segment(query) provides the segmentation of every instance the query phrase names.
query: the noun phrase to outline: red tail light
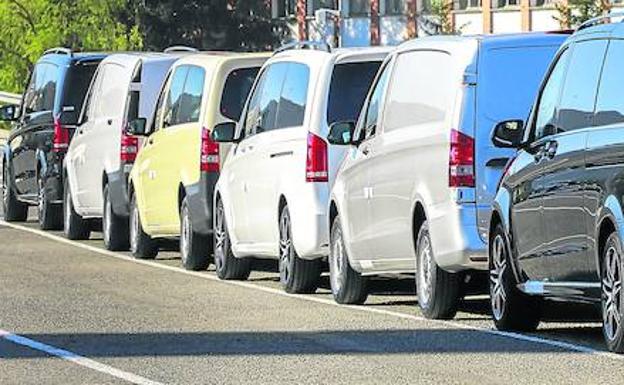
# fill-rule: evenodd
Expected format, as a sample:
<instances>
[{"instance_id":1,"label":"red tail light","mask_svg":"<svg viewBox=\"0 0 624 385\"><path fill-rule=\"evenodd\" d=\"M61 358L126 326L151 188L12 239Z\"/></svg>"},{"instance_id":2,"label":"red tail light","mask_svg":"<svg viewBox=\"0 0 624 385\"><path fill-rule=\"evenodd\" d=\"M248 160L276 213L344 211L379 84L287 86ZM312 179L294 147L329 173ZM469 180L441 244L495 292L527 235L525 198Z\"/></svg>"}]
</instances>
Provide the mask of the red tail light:
<instances>
[{"instance_id":1,"label":"red tail light","mask_svg":"<svg viewBox=\"0 0 624 385\"><path fill-rule=\"evenodd\" d=\"M67 150L69 146L70 137L69 130L61 124L60 120L58 118L54 120L54 129L53 144L52 148L53 152L63 152Z\"/></svg>"},{"instance_id":2,"label":"red tail light","mask_svg":"<svg viewBox=\"0 0 624 385\"><path fill-rule=\"evenodd\" d=\"M311 133L308 133L307 142L306 176L306 182L328 182L328 160L327 143L321 138Z\"/></svg>"},{"instance_id":3,"label":"red tail light","mask_svg":"<svg viewBox=\"0 0 624 385\"><path fill-rule=\"evenodd\" d=\"M136 137L128 135L124 132L122 132L121 138L120 157L120 161L128 163L132 163L135 161L139 148L139 139Z\"/></svg>"},{"instance_id":4,"label":"red tail light","mask_svg":"<svg viewBox=\"0 0 624 385\"><path fill-rule=\"evenodd\" d=\"M474 139L467 135L456 130L452 130L451 134L449 160L449 187L475 187L474 151Z\"/></svg>"},{"instance_id":5,"label":"red tail light","mask_svg":"<svg viewBox=\"0 0 624 385\"><path fill-rule=\"evenodd\" d=\"M201 154L200 167L201 171L206 172L219 172L220 166L219 144L213 141L210 137L210 132L205 128L203 127L201 137Z\"/></svg>"}]
</instances>

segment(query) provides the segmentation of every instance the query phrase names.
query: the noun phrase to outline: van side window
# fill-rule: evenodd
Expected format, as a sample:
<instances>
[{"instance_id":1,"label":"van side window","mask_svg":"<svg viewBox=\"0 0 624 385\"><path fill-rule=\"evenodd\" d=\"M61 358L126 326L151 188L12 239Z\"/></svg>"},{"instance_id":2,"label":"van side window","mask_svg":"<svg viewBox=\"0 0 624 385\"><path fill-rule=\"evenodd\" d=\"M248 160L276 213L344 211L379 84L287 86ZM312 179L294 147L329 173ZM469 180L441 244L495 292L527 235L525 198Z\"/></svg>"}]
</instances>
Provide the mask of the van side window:
<instances>
[{"instance_id":1,"label":"van side window","mask_svg":"<svg viewBox=\"0 0 624 385\"><path fill-rule=\"evenodd\" d=\"M54 107L58 72L58 66L47 63L42 63L37 65L34 71L24 99L24 110L25 114L47 111L52 111Z\"/></svg>"},{"instance_id":2,"label":"van side window","mask_svg":"<svg viewBox=\"0 0 624 385\"><path fill-rule=\"evenodd\" d=\"M81 123L85 123L94 117L96 107L98 103L98 99L99 91L101 88L101 79L105 76L106 66L102 65L98 69L92 81L87 94L82 113Z\"/></svg>"},{"instance_id":3,"label":"van side window","mask_svg":"<svg viewBox=\"0 0 624 385\"><path fill-rule=\"evenodd\" d=\"M195 122L199 121L201 109L205 78L205 69L198 67L192 65L189 69L184 88L179 100L179 107L176 119L171 124L182 124Z\"/></svg>"},{"instance_id":4,"label":"van side window","mask_svg":"<svg viewBox=\"0 0 624 385\"><path fill-rule=\"evenodd\" d=\"M175 124L177 118L181 97L184 89L184 85L189 70L189 66L179 66L175 71L168 85L168 89L164 99L164 106L162 118L162 122L156 126L157 129L161 128L165 128Z\"/></svg>"},{"instance_id":5,"label":"van side window","mask_svg":"<svg viewBox=\"0 0 624 385\"><path fill-rule=\"evenodd\" d=\"M383 102L383 97L385 93L386 86L391 73L391 65L385 65L377 79L370 96L366 108L366 112L363 123L361 127L365 132L364 138L366 139L374 135L376 130L380 109Z\"/></svg>"},{"instance_id":6,"label":"van side window","mask_svg":"<svg viewBox=\"0 0 624 385\"><path fill-rule=\"evenodd\" d=\"M551 134L556 124L556 108L560 96L569 57L570 49L566 49L559 57L556 64L551 71L548 79L542 89L535 115L534 122L535 122L534 129L533 139L538 140Z\"/></svg>"},{"instance_id":7,"label":"van side window","mask_svg":"<svg viewBox=\"0 0 624 385\"><path fill-rule=\"evenodd\" d=\"M96 110L94 117L105 118L109 118L117 115L121 111L124 106L123 93L121 79L127 76L122 66L112 63L104 65L105 71L104 75L107 77L102 77L99 85L95 91L99 93L98 100L95 104Z\"/></svg>"},{"instance_id":8,"label":"van side window","mask_svg":"<svg viewBox=\"0 0 624 385\"><path fill-rule=\"evenodd\" d=\"M624 97L622 97L622 86L624 83L624 71L622 71L622 63L624 63L624 41L618 40L612 40L609 46L598 93L596 109L595 122L595 126L601 126L624 123Z\"/></svg>"},{"instance_id":9,"label":"van side window","mask_svg":"<svg viewBox=\"0 0 624 385\"><path fill-rule=\"evenodd\" d=\"M277 113L282 88L289 64L281 62L269 66L262 72L255 88L249 104L244 122L244 131L246 137L269 130L275 129Z\"/></svg>"},{"instance_id":10,"label":"van side window","mask_svg":"<svg viewBox=\"0 0 624 385\"><path fill-rule=\"evenodd\" d=\"M237 122L240 118L241 113L255 79L259 71L259 67L253 67L249 68L242 68L236 69L230 72L225 82L221 98L220 111L223 116Z\"/></svg>"},{"instance_id":11,"label":"van side window","mask_svg":"<svg viewBox=\"0 0 624 385\"><path fill-rule=\"evenodd\" d=\"M607 40L593 40L575 44L571 57L559 105L557 132L564 132L593 126L594 109L599 79L601 73L608 42Z\"/></svg>"},{"instance_id":12,"label":"van side window","mask_svg":"<svg viewBox=\"0 0 624 385\"><path fill-rule=\"evenodd\" d=\"M453 68L452 57L447 53L436 51L413 51L398 55L393 78L398 80L392 82L388 91L387 104L383 127L385 132L407 127L412 127L425 124L444 122L454 99L455 90L454 83L458 83L458 79L453 77Z\"/></svg>"},{"instance_id":13,"label":"van side window","mask_svg":"<svg viewBox=\"0 0 624 385\"><path fill-rule=\"evenodd\" d=\"M280 97L276 120L275 129L301 126L303 124L307 101L308 85L310 72L307 65L298 63L290 63L288 69Z\"/></svg>"}]
</instances>

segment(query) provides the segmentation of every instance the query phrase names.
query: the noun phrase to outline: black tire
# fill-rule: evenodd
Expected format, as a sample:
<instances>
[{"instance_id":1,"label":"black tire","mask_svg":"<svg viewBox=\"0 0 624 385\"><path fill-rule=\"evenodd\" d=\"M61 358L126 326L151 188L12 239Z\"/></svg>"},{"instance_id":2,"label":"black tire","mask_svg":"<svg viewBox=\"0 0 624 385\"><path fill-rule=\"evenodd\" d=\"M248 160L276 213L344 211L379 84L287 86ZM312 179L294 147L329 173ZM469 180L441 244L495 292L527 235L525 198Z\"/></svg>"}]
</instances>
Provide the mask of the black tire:
<instances>
[{"instance_id":1,"label":"black tire","mask_svg":"<svg viewBox=\"0 0 624 385\"><path fill-rule=\"evenodd\" d=\"M236 258L233 254L222 201L219 198L216 205L213 241L214 260L217 276L223 280L246 280L249 276L251 272L251 260L246 258Z\"/></svg>"},{"instance_id":2,"label":"black tire","mask_svg":"<svg viewBox=\"0 0 624 385\"><path fill-rule=\"evenodd\" d=\"M427 220L422 225L418 233L416 246L417 256L416 282L418 297L418 303L422 313L426 318L433 319L452 319L457 312L460 299L460 290L461 282L459 274L451 273L442 269L437 265L431 243Z\"/></svg>"},{"instance_id":3,"label":"black tire","mask_svg":"<svg viewBox=\"0 0 624 385\"><path fill-rule=\"evenodd\" d=\"M206 270L210 264L210 259L209 261L211 241L209 237L204 235L199 234L194 231L191 216L190 209L186 196L182 202L180 210L180 251L183 267L187 270L197 271L200 270Z\"/></svg>"},{"instance_id":4,"label":"black tire","mask_svg":"<svg viewBox=\"0 0 624 385\"><path fill-rule=\"evenodd\" d=\"M490 236L489 249L489 277L490 301L493 321L497 329L505 331L533 331L537 329L541 316L541 299L537 297L532 297L523 293L517 289L517 284L512 267L513 262L510 256L510 249L504 229L499 223Z\"/></svg>"},{"instance_id":5,"label":"black tire","mask_svg":"<svg viewBox=\"0 0 624 385\"><path fill-rule=\"evenodd\" d=\"M151 238L148 234L144 232L140 217L135 195L133 193L131 197L129 226L130 228L130 250L133 256L138 259L154 259L157 255L159 250L157 241Z\"/></svg>"},{"instance_id":6,"label":"black tire","mask_svg":"<svg viewBox=\"0 0 624 385\"><path fill-rule=\"evenodd\" d=\"M54 204L50 201L43 178L39 175L38 182L38 221L41 230L58 230L62 229L64 225L63 210L63 206L58 204Z\"/></svg>"},{"instance_id":7,"label":"black tire","mask_svg":"<svg viewBox=\"0 0 624 385\"><path fill-rule=\"evenodd\" d=\"M70 187L68 183L65 183L63 205L63 229L66 237L71 240L85 240L89 239L91 231L90 223L82 218L75 210L73 204Z\"/></svg>"},{"instance_id":8,"label":"black tire","mask_svg":"<svg viewBox=\"0 0 624 385\"><path fill-rule=\"evenodd\" d=\"M115 214L112 207L110 192L108 185L105 185L103 192L103 209L102 228L104 243L107 250L114 251L128 251L130 246L129 233L129 219Z\"/></svg>"},{"instance_id":9,"label":"black tire","mask_svg":"<svg viewBox=\"0 0 624 385\"><path fill-rule=\"evenodd\" d=\"M9 178L5 169L3 173L3 209L4 219L8 222L23 222L27 220L28 214L28 205L18 200L8 178Z\"/></svg>"},{"instance_id":10,"label":"black tire","mask_svg":"<svg viewBox=\"0 0 624 385\"><path fill-rule=\"evenodd\" d=\"M363 304L368 297L367 278L363 276L352 268L349 261L347 252L345 248L340 219L337 215L331 227L330 240L329 271L330 269L330 282L333 296L336 302L342 304Z\"/></svg>"},{"instance_id":11,"label":"black tire","mask_svg":"<svg viewBox=\"0 0 624 385\"><path fill-rule=\"evenodd\" d=\"M296 294L301 294L314 293L318 287L321 273L321 259L306 260L299 257L294 247L292 236L290 217L288 206L285 206L281 212L279 222L279 262L280 282L282 287L287 293Z\"/></svg>"},{"instance_id":12,"label":"black tire","mask_svg":"<svg viewBox=\"0 0 624 385\"><path fill-rule=\"evenodd\" d=\"M624 297L622 294L622 285L624 285L621 241L615 231L608 238L603 251L601 267L601 305L603 321L603 333L606 344L610 351L616 353L624 353ZM619 287L619 290L612 289Z\"/></svg>"}]
</instances>

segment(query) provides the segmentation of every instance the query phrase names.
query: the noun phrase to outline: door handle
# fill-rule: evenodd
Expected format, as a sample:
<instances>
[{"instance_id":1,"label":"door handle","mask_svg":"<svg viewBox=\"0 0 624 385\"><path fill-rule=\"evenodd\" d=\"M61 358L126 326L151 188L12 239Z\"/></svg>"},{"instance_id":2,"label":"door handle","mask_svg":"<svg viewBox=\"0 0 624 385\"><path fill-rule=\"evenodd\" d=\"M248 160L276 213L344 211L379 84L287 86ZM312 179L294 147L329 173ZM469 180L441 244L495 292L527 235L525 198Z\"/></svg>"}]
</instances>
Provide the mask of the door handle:
<instances>
[{"instance_id":1,"label":"door handle","mask_svg":"<svg viewBox=\"0 0 624 385\"><path fill-rule=\"evenodd\" d=\"M112 119L108 119L107 122L107 123L109 126L112 125L113 121Z\"/></svg>"},{"instance_id":2,"label":"door handle","mask_svg":"<svg viewBox=\"0 0 624 385\"><path fill-rule=\"evenodd\" d=\"M274 153L270 154L270 158L275 158L280 157L289 156L293 155L293 151L286 151L282 152Z\"/></svg>"},{"instance_id":3,"label":"door handle","mask_svg":"<svg viewBox=\"0 0 624 385\"><path fill-rule=\"evenodd\" d=\"M148 140L148 144L151 145L155 142L154 141L153 138L149 138Z\"/></svg>"},{"instance_id":4,"label":"door handle","mask_svg":"<svg viewBox=\"0 0 624 385\"><path fill-rule=\"evenodd\" d=\"M557 152L557 149L558 145L556 141L552 141L554 142L550 142L546 149L545 148L544 156L549 159L553 159L555 156Z\"/></svg>"},{"instance_id":5,"label":"door handle","mask_svg":"<svg viewBox=\"0 0 624 385\"><path fill-rule=\"evenodd\" d=\"M362 151L363 155L367 156L369 155L370 149L367 147L363 148Z\"/></svg>"}]
</instances>

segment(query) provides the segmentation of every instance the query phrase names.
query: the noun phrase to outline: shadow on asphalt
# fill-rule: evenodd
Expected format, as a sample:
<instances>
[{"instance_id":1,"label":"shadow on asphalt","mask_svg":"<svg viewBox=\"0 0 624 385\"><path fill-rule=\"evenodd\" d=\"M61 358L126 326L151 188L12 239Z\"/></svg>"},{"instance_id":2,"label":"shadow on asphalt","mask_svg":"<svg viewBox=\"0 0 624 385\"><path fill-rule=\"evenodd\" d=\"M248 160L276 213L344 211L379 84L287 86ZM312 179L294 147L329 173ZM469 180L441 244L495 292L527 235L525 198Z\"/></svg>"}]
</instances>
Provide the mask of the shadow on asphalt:
<instances>
[{"instance_id":1,"label":"shadow on asphalt","mask_svg":"<svg viewBox=\"0 0 624 385\"><path fill-rule=\"evenodd\" d=\"M534 353L573 353L571 351L547 345L513 340L501 336L487 335L477 331L454 329L414 329L410 330L379 330L300 332L296 331L246 332L151 333L137 334L81 334L28 334L23 336L28 338L90 357L140 357L185 356L286 355L399 354L429 354L498 353L511 354ZM0 359L21 359L46 356L23 349L10 349L0 353Z\"/></svg>"}]
</instances>

